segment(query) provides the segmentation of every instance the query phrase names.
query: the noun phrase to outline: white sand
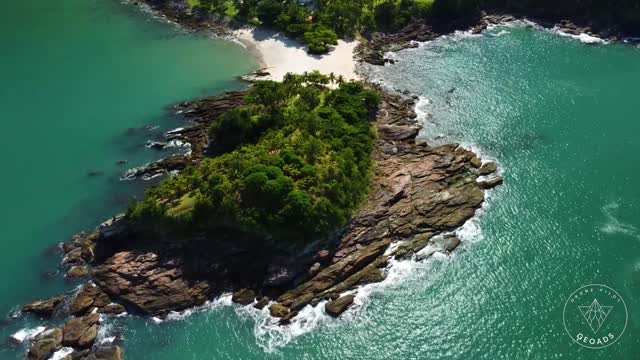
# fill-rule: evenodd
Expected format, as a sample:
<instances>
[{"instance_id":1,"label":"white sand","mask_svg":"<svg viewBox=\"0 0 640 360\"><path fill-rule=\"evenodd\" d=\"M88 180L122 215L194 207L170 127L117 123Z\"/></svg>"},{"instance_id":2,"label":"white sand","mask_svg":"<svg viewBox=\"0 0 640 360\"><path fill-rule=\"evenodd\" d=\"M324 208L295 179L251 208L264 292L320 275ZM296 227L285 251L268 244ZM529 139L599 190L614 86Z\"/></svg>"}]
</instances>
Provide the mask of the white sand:
<instances>
[{"instance_id":1,"label":"white sand","mask_svg":"<svg viewBox=\"0 0 640 360\"><path fill-rule=\"evenodd\" d=\"M305 47L296 41L290 39L284 35L273 31L251 28L234 31L234 36L251 51L255 52L261 64L270 74L270 79L280 81L287 72L298 73L309 72L316 70L326 74L333 72L336 76L342 75L346 79L357 79L356 68L356 63L352 56L358 41L345 42L341 39L329 54L321 56L307 54Z\"/></svg>"}]
</instances>

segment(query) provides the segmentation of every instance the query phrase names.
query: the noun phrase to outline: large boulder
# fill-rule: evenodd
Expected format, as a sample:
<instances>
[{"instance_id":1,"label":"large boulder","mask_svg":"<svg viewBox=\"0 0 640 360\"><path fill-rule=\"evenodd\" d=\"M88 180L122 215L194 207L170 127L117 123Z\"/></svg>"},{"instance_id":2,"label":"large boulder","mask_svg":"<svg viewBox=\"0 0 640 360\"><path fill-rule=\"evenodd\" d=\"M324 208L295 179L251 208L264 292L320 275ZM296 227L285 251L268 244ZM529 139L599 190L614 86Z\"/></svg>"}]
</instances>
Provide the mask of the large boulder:
<instances>
[{"instance_id":1,"label":"large boulder","mask_svg":"<svg viewBox=\"0 0 640 360\"><path fill-rule=\"evenodd\" d=\"M123 360L122 350L117 346L103 346L97 348L93 354L96 360Z\"/></svg>"},{"instance_id":2,"label":"large boulder","mask_svg":"<svg viewBox=\"0 0 640 360\"><path fill-rule=\"evenodd\" d=\"M33 343L27 355L27 359L32 360L44 360L49 358L52 353L62 348L62 344L63 332L61 328L56 327L47 329L33 338Z\"/></svg>"},{"instance_id":3,"label":"large boulder","mask_svg":"<svg viewBox=\"0 0 640 360\"><path fill-rule=\"evenodd\" d=\"M78 279L87 276L89 273L89 268L85 265L78 265L71 267L66 273L66 278L71 279Z\"/></svg>"},{"instance_id":4,"label":"large boulder","mask_svg":"<svg viewBox=\"0 0 640 360\"><path fill-rule=\"evenodd\" d=\"M52 338L46 338L41 340L34 343L28 353L27 359L32 360L44 360L49 358L51 354L60 349L61 347L59 342Z\"/></svg>"},{"instance_id":5,"label":"large boulder","mask_svg":"<svg viewBox=\"0 0 640 360\"><path fill-rule=\"evenodd\" d=\"M312 293L306 293L292 301L290 308L293 311L297 311L302 309L314 299L314 294Z\"/></svg>"},{"instance_id":6,"label":"large boulder","mask_svg":"<svg viewBox=\"0 0 640 360\"><path fill-rule=\"evenodd\" d=\"M265 296L264 296L259 300L258 300L254 306L257 309L262 309L267 306L269 302L269 298Z\"/></svg>"},{"instance_id":7,"label":"large boulder","mask_svg":"<svg viewBox=\"0 0 640 360\"><path fill-rule=\"evenodd\" d=\"M274 303L269 307L270 315L274 317L281 318L285 316L289 313L289 309L281 304L279 303Z\"/></svg>"},{"instance_id":8,"label":"large boulder","mask_svg":"<svg viewBox=\"0 0 640 360\"><path fill-rule=\"evenodd\" d=\"M478 171L479 176L480 175L488 175L493 173L497 171L497 165L495 162L491 161L482 165Z\"/></svg>"},{"instance_id":9,"label":"large boulder","mask_svg":"<svg viewBox=\"0 0 640 360\"><path fill-rule=\"evenodd\" d=\"M40 316L46 317L50 317L53 313L57 306L61 304L64 299L64 296L57 296L52 298L45 300L36 301L32 303L23 306L22 312L33 313Z\"/></svg>"},{"instance_id":10,"label":"large boulder","mask_svg":"<svg viewBox=\"0 0 640 360\"><path fill-rule=\"evenodd\" d=\"M503 183L503 179L500 175L496 175L489 178L482 180L478 181L478 186L483 189L491 189Z\"/></svg>"},{"instance_id":11,"label":"large boulder","mask_svg":"<svg viewBox=\"0 0 640 360\"><path fill-rule=\"evenodd\" d=\"M349 306L353 304L354 300L354 295L346 295L334 300L330 301L325 304L325 310L330 316L337 317L345 311Z\"/></svg>"},{"instance_id":12,"label":"large boulder","mask_svg":"<svg viewBox=\"0 0 640 360\"><path fill-rule=\"evenodd\" d=\"M246 289L241 289L233 293L232 298L232 302L237 303L243 305L248 305L252 303L255 299L255 293L253 290L244 288Z\"/></svg>"},{"instance_id":13,"label":"large boulder","mask_svg":"<svg viewBox=\"0 0 640 360\"><path fill-rule=\"evenodd\" d=\"M76 348L86 348L92 345L97 335L97 325L100 319L100 315L93 313L82 317L74 318L67 321L64 326L63 337L62 342L64 346L68 346Z\"/></svg>"},{"instance_id":14,"label":"large boulder","mask_svg":"<svg viewBox=\"0 0 640 360\"><path fill-rule=\"evenodd\" d=\"M70 311L72 315L82 315L89 312L91 309L96 308L100 309L108 305L113 301L101 290L101 288L93 284L87 284L82 288L74 298L70 306Z\"/></svg>"}]
</instances>

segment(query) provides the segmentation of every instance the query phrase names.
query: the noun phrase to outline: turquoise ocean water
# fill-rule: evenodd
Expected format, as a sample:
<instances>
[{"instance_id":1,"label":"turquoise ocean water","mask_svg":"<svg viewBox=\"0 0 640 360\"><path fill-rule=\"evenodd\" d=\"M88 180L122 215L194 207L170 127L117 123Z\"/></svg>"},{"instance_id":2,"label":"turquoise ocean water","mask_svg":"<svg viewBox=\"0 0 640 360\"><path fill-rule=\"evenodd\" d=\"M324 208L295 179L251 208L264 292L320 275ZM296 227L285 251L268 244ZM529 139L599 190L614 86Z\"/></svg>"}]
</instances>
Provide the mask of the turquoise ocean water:
<instances>
[{"instance_id":1,"label":"turquoise ocean water","mask_svg":"<svg viewBox=\"0 0 640 360\"><path fill-rule=\"evenodd\" d=\"M76 0L54 1L0 1L0 118L2 129L0 153L4 157L0 179L0 239L1 243L0 260L0 311L6 315L17 305L73 288L75 284L63 282L61 275L50 279L42 273L56 271L60 258L54 254L56 244L82 229L91 228L125 207L132 194L141 192L142 182L123 182L118 179L126 169L159 158L163 155L144 147L146 140L161 137L161 131L185 125L181 119L170 117L164 108L178 101L243 87L235 78L255 69L257 65L245 50L233 43L186 34L131 7L109 0ZM15 350L5 344L4 339L25 324L19 323L0 324L0 359L21 358L21 349ZM117 160L129 160L127 165L118 165ZM147 124L158 129L145 130Z\"/></svg>"},{"instance_id":2,"label":"turquoise ocean water","mask_svg":"<svg viewBox=\"0 0 640 360\"><path fill-rule=\"evenodd\" d=\"M283 331L256 310L232 307L226 297L195 311L172 316L164 321L126 317L108 320L104 337L122 336L127 359L635 359L640 351L640 188L638 95L640 91L640 49L628 45L585 45L577 40L521 26L498 27L480 36L451 36L396 54L397 65L365 69L375 81L420 95L418 108L429 142L459 142L498 162L506 184L491 193L481 214L459 232L464 242L454 255L419 263L407 261L393 264L386 283L363 289L354 308L335 321L308 307L294 326ZM169 25L151 21L116 2L71 0L64 3L0 4L2 54L0 66L3 81L0 99L4 133L0 148L6 160L2 178L2 245L0 275L4 285L0 305L6 313L19 303L74 287L59 280L42 280L41 272L54 270L58 259L45 250L81 228L89 227L121 208L140 185L118 182L120 158L136 165L158 156L139 145L152 135L139 128L150 123L166 128L179 126L179 120L166 117L163 107L175 101L241 86L232 78L255 67L244 51L232 44L181 34ZM624 334L617 343L603 350L587 350L573 343L564 330L561 311L568 296L580 286L592 283L607 284L625 299L630 317ZM4 337L36 322L5 323L0 333ZM20 359L22 350L4 346L0 358ZM88 171L101 171L103 175L88 177Z\"/></svg>"}]
</instances>

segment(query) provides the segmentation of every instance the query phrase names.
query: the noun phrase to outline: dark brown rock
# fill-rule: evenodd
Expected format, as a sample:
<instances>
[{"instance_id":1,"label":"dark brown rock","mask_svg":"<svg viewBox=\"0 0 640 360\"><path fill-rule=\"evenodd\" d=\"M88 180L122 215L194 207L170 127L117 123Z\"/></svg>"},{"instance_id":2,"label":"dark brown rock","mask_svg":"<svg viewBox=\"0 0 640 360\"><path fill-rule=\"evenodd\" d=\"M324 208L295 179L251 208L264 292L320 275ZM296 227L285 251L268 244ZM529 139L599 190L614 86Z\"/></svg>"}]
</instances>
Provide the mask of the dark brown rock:
<instances>
[{"instance_id":1,"label":"dark brown rock","mask_svg":"<svg viewBox=\"0 0 640 360\"><path fill-rule=\"evenodd\" d=\"M290 324L292 319L298 315L298 311L292 311L290 312L280 319L279 324L280 325L286 325Z\"/></svg>"},{"instance_id":2,"label":"dark brown rock","mask_svg":"<svg viewBox=\"0 0 640 360\"><path fill-rule=\"evenodd\" d=\"M354 299L354 295L346 295L334 300L330 301L325 304L325 310L330 316L337 317L345 311L353 303Z\"/></svg>"},{"instance_id":3,"label":"dark brown rock","mask_svg":"<svg viewBox=\"0 0 640 360\"><path fill-rule=\"evenodd\" d=\"M94 280L109 296L146 314L159 315L165 314L170 311L178 311L202 304L209 298L210 288L208 281L198 280L187 280L183 275L182 264L176 259L161 259L154 253L137 254L130 251L116 253L94 269Z\"/></svg>"},{"instance_id":4,"label":"dark brown rock","mask_svg":"<svg viewBox=\"0 0 640 360\"><path fill-rule=\"evenodd\" d=\"M497 176L494 176L484 180L478 181L478 186L483 189L491 189L503 183L503 178L500 176L495 175Z\"/></svg>"},{"instance_id":5,"label":"dark brown rock","mask_svg":"<svg viewBox=\"0 0 640 360\"><path fill-rule=\"evenodd\" d=\"M98 310L99 313L102 313L112 315L116 315L121 314L126 312L126 309L120 304L109 304Z\"/></svg>"},{"instance_id":6,"label":"dark brown rock","mask_svg":"<svg viewBox=\"0 0 640 360\"><path fill-rule=\"evenodd\" d=\"M300 310L312 301L315 295L311 293L307 293L302 295L294 300L293 301L290 307L291 311L296 311Z\"/></svg>"},{"instance_id":7,"label":"dark brown rock","mask_svg":"<svg viewBox=\"0 0 640 360\"><path fill-rule=\"evenodd\" d=\"M289 309L281 304L277 303L273 303L269 308L270 314L274 317L281 318L285 316L289 313Z\"/></svg>"},{"instance_id":8,"label":"dark brown rock","mask_svg":"<svg viewBox=\"0 0 640 360\"><path fill-rule=\"evenodd\" d=\"M63 340L62 342L64 346L68 346L76 348L84 348L92 345L97 335L97 325L100 318L98 314L94 313L92 314L77 318L73 318L67 321L64 326L63 336Z\"/></svg>"},{"instance_id":9,"label":"dark brown rock","mask_svg":"<svg viewBox=\"0 0 640 360\"><path fill-rule=\"evenodd\" d=\"M482 176L483 175L488 175L494 173L497 169L497 165L495 162L491 161L486 163L482 165L478 171L478 174Z\"/></svg>"},{"instance_id":10,"label":"dark brown rock","mask_svg":"<svg viewBox=\"0 0 640 360\"><path fill-rule=\"evenodd\" d=\"M99 346L90 356L94 356L96 360L123 360L123 355L122 350L117 346Z\"/></svg>"},{"instance_id":11,"label":"dark brown rock","mask_svg":"<svg viewBox=\"0 0 640 360\"><path fill-rule=\"evenodd\" d=\"M50 337L34 342L34 343L28 353L27 359L32 360L44 360L49 358L53 353L61 348L61 343Z\"/></svg>"},{"instance_id":12,"label":"dark brown rock","mask_svg":"<svg viewBox=\"0 0 640 360\"><path fill-rule=\"evenodd\" d=\"M244 288L246 289L241 289L233 293L232 298L232 302L237 303L243 305L248 305L252 303L255 299L255 291L248 289Z\"/></svg>"},{"instance_id":13,"label":"dark brown rock","mask_svg":"<svg viewBox=\"0 0 640 360\"><path fill-rule=\"evenodd\" d=\"M61 304L64 299L64 296L57 296L46 300L36 301L32 303L23 306L22 312L33 313L40 316L46 317L50 317L53 313L57 306Z\"/></svg>"},{"instance_id":14,"label":"dark brown rock","mask_svg":"<svg viewBox=\"0 0 640 360\"><path fill-rule=\"evenodd\" d=\"M111 303L111 299L97 286L92 284L87 284L82 288L74 298L70 306L70 311L72 315L81 315L86 313L95 307L97 308L101 308Z\"/></svg>"},{"instance_id":15,"label":"dark brown rock","mask_svg":"<svg viewBox=\"0 0 640 360\"><path fill-rule=\"evenodd\" d=\"M47 329L34 337L32 343L33 343L28 353L27 358L30 360L41 360L48 359L52 353L60 349L62 345L63 332L61 328L54 327Z\"/></svg>"},{"instance_id":16,"label":"dark brown rock","mask_svg":"<svg viewBox=\"0 0 640 360\"><path fill-rule=\"evenodd\" d=\"M269 298L265 296L258 300L254 306L255 308L259 309L263 309L269 302Z\"/></svg>"},{"instance_id":17,"label":"dark brown rock","mask_svg":"<svg viewBox=\"0 0 640 360\"><path fill-rule=\"evenodd\" d=\"M84 277L88 275L89 273L89 268L85 265L78 265L71 267L66 273L66 278L72 279L76 279Z\"/></svg>"}]
</instances>

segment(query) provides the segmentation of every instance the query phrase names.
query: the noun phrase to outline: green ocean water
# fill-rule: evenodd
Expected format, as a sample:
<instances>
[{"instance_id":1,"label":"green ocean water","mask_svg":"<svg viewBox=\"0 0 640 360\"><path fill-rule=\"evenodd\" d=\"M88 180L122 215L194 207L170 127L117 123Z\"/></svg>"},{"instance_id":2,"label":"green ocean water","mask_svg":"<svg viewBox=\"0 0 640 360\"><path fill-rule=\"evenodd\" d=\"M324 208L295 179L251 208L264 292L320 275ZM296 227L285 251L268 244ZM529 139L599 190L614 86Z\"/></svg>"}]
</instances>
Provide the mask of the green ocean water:
<instances>
[{"instance_id":1,"label":"green ocean water","mask_svg":"<svg viewBox=\"0 0 640 360\"><path fill-rule=\"evenodd\" d=\"M164 108L178 101L243 87L235 78L255 69L257 65L244 49L233 43L186 34L133 8L111 0L76 0L54 1L0 1L0 119L2 127L0 149L3 159L0 181L0 237L1 241L0 260L0 310L4 316L17 305L74 288L74 283L65 283L60 275L48 280L41 274L57 270L60 259L54 252L57 244L79 230L91 228L125 207L132 194L140 192L143 182L123 182L118 179L127 168L141 165L164 155L144 147L145 141L163 136L161 131L185 125L181 119L169 117ZM7 336L25 325L21 322L0 325L0 358L19 359L22 349L14 350L4 344ZM116 165L117 160L129 160L127 165ZM147 124L159 128L152 130L143 130Z\"/></svg>"},{"instance_id":2,"label":"green ocean water","mask_svg":"<svg viewBox=\"0 0 640 360\"><path fill-rule=\"evenodd\" d=\"M524 27L500 27L480 36L451 36L397 54L397 65L364 70L384 84L422 96L418 107L426 138L432 143L459 142L498 162L506 184L490 193L480 215L459 232L464 242L454 255L421 262L395 262L385 283L362 289L353 308L337 320L326 318L321 310L305 309L290 329L273 326L261 311L230 306L228 296L192 312L173 315L166 321L125 317L107 320L101 340L121 336L127 359L635 359L640 351L640 186L638 95L640 91L640 48L617 45L586 45L576 40ZM4 134L0 147L6 160L1 180L3 250L0 256L0 275L4 285L0 305L6 313L17 304L74 287L59 280L42 280L40 273L54 269L58 260L45 250L81 228L89 227L119 209L140 185L117 181L123 169L114 162L129 158L131 167L159 156L139 145L152 135L140 129L143 125L180 126L179 120L166 117L163 107L175 101L241 86L232 79L256 65L235 45L181 34L168 25L148 20L127 8L112 2L71 0L61 3L0 4L2 93L0 97ZM592 283L608 284L624 298L629 315L626 331L616 343L606 349L590 350L574 344L564 330L562 311L567 297L580 286ZM3 336L38 323L22 320L0 328ZM0 358L21 358L21 349L2 348ZM104 175L87 177L89 170L102 171Z\"/></svg>"}]
</instances>

